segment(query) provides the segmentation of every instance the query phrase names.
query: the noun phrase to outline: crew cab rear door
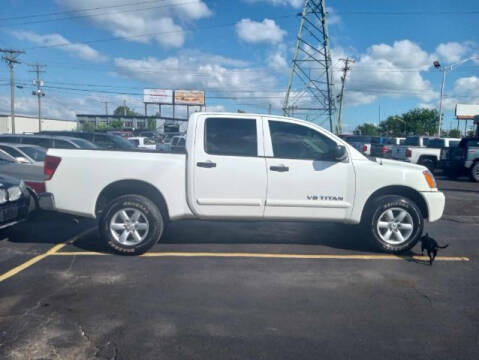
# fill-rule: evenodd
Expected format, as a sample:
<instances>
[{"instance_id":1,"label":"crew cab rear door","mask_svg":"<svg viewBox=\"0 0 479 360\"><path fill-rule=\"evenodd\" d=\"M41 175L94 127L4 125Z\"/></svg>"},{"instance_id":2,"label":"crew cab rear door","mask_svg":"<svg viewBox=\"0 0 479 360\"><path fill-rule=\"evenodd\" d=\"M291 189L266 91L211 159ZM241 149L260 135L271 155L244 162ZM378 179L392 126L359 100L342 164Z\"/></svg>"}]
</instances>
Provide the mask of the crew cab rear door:
<instances>
[{"instance_id":1,"label":"crew cab rear door","mask_svg":"<svg viewBox=\"0 0 479 360\"><path fill-rule=\"evenodd\" d=\"M194 213L200 217L217 218L262 218L266 196L266 167L264 154L261 118L249 115L237 116L206 115L199 118L196 125L195 134L194 150L189 165L188 179L189 193L188 202Z\"/></svg>"},{"instance_id":2,"label":"crew cab rear door","mask_svg":"<svg viewBox=\"0 0 479 360\"><path fill-rule=\"evenodd\" d=\"M352 209L355 192L355 174L351 160L336 161L332 155L338 144L335 139L320 131L312 125L299 123L285 119L269 119L264 123L265 145L265 153L267 157L268 186L265 213L265 218L278 219L295 219L339 220L348 218Z\"/></svg>"}]
</instances>

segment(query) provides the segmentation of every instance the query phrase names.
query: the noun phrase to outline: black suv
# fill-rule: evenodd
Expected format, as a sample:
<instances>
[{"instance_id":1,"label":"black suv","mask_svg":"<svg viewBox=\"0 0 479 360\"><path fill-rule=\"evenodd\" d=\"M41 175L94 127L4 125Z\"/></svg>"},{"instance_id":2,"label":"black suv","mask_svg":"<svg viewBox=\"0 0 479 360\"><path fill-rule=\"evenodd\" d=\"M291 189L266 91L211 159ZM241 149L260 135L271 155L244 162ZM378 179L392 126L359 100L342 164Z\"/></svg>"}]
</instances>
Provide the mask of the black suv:
<instances>
[{"instance_id":1,"label":"black suv","mask_svg":"<svg viewBox=\"0 0 479 360\"><path fill-rule=\"evenodd\" d=\"M65 136L84 139L91 142L101 149L124 150L132 150L136 148L133 145L125 139L119 136L111 134L99 132L92 132L70 131L43 131L37 134L44 135Z\"/></svg>"}]
</instances>

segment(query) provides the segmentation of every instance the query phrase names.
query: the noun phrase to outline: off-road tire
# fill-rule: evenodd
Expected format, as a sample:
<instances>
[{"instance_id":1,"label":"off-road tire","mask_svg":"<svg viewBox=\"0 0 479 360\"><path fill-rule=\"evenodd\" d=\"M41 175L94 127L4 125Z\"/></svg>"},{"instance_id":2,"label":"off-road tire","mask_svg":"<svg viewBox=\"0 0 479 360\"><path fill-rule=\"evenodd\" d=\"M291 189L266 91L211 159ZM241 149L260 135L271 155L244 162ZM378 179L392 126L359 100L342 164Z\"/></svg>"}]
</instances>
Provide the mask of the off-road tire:
<instances>
[{"instance_id":1,"label":"off-road tire","mask_svg":"<svg viewBox=\"0 0 479 360\"><path fill-rule=\"evenodd\" d=\"M386 195L374 199L367 209L362 223L364 234L375 248L381 251L394 254L403 252L408 250L415 246L422 234L424 225L423 217L421 211L413 201L403 196L391 195ZM409 237L403 243L393 244L386 242L381 236L378 229L378 223L383 213L390 209L403 209L408 213L412 222L412 231Z\"/></svg>"},{"instance_id":2,"label":"off-road tire","mask_svg":"<svg viewBox=\"0 0 479 360\"><path fill-rule=\"evenodd\" d=\"M115 199L108 204L101 219L99 229L102 237L109 249L116 253L124 255L139 255L149 250L161 237L164 230L164 221L160 210L157 205L150 200L143 196L137 195L124 195ZM120 243L113 235L110 227L114 216L123 209L132 209L140 211L142 215L146 218L149 227L144 239L137 244L127 245Z\"/></svg>"},{"instance_id":3,"label":"off-road tire","mask_svg":"<svg viewBox=\"0 0 479 360\"><path fill-rule=\"evenodd\" d=\"M479 161L476 161L472 166L470 172L470 176L471 180L475 182L479 182Z\"/></svg>"}]
</instances>

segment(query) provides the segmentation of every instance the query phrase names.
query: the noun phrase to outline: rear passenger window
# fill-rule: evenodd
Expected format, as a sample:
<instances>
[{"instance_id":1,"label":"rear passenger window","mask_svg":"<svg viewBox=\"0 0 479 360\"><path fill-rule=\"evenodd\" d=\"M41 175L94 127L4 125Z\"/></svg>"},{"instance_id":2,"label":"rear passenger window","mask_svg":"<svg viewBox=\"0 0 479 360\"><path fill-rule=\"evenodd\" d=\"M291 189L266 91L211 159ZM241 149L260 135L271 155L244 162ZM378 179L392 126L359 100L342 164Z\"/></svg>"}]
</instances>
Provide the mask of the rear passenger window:
<instances>
[{"instance_id":1,"label":"rear passenger window","mask_svg":"<svg viewBox=\"0 0 479 360\"><path fill-rule=\"evenodd\" d=\"M41 138L29 137L24 137L22 143L24 144L37 145L43 147L47 149L52 147L53 141L50 139Z\"/></svg>"},{"instance_id":2,"label":"rear passenger window","mask_svg":"<svg viewBox=\"0 0 479 360\"><path fill-rule=\"evenodd\" d=\"M95 134L95 138L94 143L99 147L105 149L111 149L116 147L114 142L108 136Z\"/></svg>"},{"instance_id":3,"label":"rear passenger window","mask_svg":"<svg viewBox=\"0 0 479 360\"><path fill-rule=\"evenodd\" d=\"M257 136L256 119L250 119L215 118L208 118L205 124L205 150L207 154L234 156L257 156Z\"/></svg>"}]
</instances>

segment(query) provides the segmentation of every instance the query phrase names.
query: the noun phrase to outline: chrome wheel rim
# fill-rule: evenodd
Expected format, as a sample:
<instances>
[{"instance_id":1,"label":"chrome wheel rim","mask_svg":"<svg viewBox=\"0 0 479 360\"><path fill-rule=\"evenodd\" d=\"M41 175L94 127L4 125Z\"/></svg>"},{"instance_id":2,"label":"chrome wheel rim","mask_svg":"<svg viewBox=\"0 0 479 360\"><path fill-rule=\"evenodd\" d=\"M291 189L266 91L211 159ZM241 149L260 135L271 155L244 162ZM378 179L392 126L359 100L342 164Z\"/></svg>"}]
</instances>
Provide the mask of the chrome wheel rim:
<instances>
[{"instance_id":1,"label":"chrome wheel rim","mask_svg":"<svg viewBox=\"0 0 479 360\"><path fill-rule=\"evenodd\" d=\"M143 212L134 208L125 208L116 212L111 219L110 226L110 232L115 241L123 245L132 246L139 244L146 238L149 232L149 223L147 218Z\"/></svg>"},{"instance_id":2,"label":"chrome wheel rim","mask_svg":"<svg viewBox=\"0 0 479 360\"><path fill-rule=\"evenodd\" d=\"M391 208L386 210L379 216L377 224L377 230L380 237L386 243L393 245L398 245L408 241L412 234L414 229L414 225L412 217L409 212L402 208Z\"/></svg>"}]
</instances>

